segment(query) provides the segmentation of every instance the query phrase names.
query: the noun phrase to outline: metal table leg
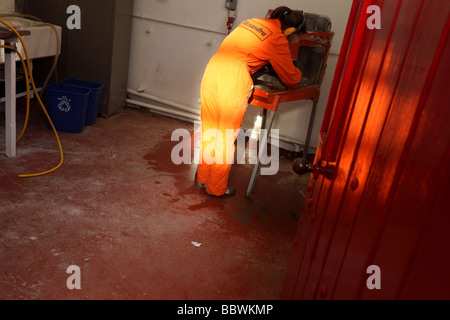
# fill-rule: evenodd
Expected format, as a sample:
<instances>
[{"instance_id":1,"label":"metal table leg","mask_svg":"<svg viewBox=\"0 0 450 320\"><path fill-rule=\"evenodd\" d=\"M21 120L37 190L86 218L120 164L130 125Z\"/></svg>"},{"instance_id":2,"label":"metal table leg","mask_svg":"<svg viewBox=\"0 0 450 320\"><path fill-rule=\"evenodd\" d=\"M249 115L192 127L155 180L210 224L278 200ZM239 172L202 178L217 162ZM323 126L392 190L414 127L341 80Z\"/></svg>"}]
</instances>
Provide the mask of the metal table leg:
<instances>
[{"instance_id":1,"label":"metal table leg","mask_svg":"<svg viewBox=\"0 0 450 320\"><path fill-rule=\"evenodd\" d=\"M317 106L317 103L316 98L313 103L309 124L306 137L304 150L303 155L303 159L307 159L311 136L314 123Z\"/></svg>"},{"instance_id":2,"label":"metal table leg","mask_svg":"<svg viewBox=\"0 0 450 320\"><path fill-rule=\"evenodd\" d=\"M271 111L269 117L268 122L267 129L260 142L259 154L258 155L257 162L254 167L246 194L247 198L250 198L254 187L255 179L256 181L256 176L259 170L262 157L263 154L265 154L267 147L267 143L273 123L276 111Z\"/></svg>"},{"instance_id":3,"label":"metal table leg","mask_svg":"<svg viewBox=\"0 0 450 320\"><path fill-rule=\"evenodd\" d=\"M15 52L9 49L5 49L5 107L6 105L5 112L6 148L6 156L11 157L16 157L16 67ZM15 44L11 42L5 44L9 46L15 46Z\"/></svg>"},{"instance_id":4,"label":"metal table leg","mask_svg":"<svg viewBox=\"0 0 450 320\"><path fill-rule=\"evenodd\" d=\"M261 125L261 129L265 129L266 128L266 124L267 114L268 110L267 109L263 109L263 112Z\"/></svg>"}]
</instances>

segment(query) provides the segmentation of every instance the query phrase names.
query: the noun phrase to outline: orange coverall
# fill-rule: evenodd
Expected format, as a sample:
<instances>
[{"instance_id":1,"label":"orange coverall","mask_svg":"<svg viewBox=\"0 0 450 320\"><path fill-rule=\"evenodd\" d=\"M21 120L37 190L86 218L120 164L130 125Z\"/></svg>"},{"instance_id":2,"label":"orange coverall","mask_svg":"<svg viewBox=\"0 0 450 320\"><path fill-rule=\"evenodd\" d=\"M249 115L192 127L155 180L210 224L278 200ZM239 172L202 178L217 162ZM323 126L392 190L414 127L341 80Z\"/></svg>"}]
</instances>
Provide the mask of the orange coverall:
<instances>
[{"instance_id":1,"label":"orange coverall","mask_svg":"<svg viewBox=\"0 0 450 320\"><path fill-rule=\"evenodd\" d=\"M229 174L234 156L234 143L236 136L230 141L226 141L226 129L239 130L253 89L251 74L270 63L282 82L288 87L293 88L297 87L301 79L302 73L293 63L289 49L289 44L281 29L281 22L277 19L250 19L243 22L225 38L217 52L210 60L205 70L201 85L201 105L202 139L201 160L198 168L197 179L198 183L206 184L206 192L219 196L226 193ZM227 157L227 149L232 148ZM216 138L221 135L222 139Z\"/></svg>"}]
</instances>

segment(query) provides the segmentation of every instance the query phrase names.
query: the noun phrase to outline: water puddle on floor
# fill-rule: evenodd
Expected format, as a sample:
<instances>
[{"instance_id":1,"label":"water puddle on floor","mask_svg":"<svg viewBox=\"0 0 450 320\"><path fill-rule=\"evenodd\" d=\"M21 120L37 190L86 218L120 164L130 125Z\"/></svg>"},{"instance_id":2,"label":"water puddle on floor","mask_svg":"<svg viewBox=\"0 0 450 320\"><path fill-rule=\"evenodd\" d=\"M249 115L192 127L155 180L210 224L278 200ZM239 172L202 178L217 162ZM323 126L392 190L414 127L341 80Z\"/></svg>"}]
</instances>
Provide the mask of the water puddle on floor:
<instances>
[{"instance_id":1,"label":"water puddle on floor","mask_svg":"<svg viewBox=\"0 0 450 320\"><path fill-rule=\"evenodd\" d=\"M178 153L173 151L181 148L189 154L193 155L193 141L171 141L171 135L167 135L162 137L160 142L153 150L145 155L143 159L147 161L148 167L146 168L156 171L161 177L168 176L175 178L175 185L178 195L183 195L201 192L200 188L195 181L195 173L197 166L192 159L192 155L190 163L184 163L176 164L172 158L175 158L184 156L183 152ZM162 178L161 181L157 180L154 184L162 184Z\"/></svg>"}]
</instances>

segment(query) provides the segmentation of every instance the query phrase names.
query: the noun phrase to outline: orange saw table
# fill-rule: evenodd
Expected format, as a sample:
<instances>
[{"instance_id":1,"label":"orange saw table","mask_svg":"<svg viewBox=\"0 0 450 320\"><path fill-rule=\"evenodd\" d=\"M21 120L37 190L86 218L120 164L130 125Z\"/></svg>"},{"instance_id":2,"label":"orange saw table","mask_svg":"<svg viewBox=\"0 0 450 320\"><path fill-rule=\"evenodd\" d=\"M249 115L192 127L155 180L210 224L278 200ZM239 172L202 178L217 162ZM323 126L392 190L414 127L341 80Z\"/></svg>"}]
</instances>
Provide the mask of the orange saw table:
<instances>
[{"instance_id":1,"label":"orange saw table","mask_svg":"<svg viewBox=\"0 0 450 320\"><path fill-rule=\"evenodd\" d=\"M274 90L267 86L261 85L256 82L252 99L250 100L250 104L264 109L262 123L263 129L267 128L261 138L260 149L258 153L257 162L254 167L253 170L246 194L247 198L251 196L258 171L260 167L262 156L266 153L267 143L276 113L278 110L279 104L292 101L309 99L313 100L313 104L306 136L305 145L303 153L303 158L307 157L316 110L320 92L320 85L314 85L296 89L276 89Z\"/></svg>"},{"instance_id":2,"label":"orange saw table","mask_svg":"<svg viewBox=\"0 0 450 320\"><path fill-rule=\"evenodd\" d=\"M263 80L265 75L257 78L254 82L255 88L251 99L249 103L263 109L263 129L268 128L263 133L260 142L260 148L247 190L246 195L250 199L253 190L257 174L260 167L262 157L266 151L268 138L272 127L275 115L278 110L279 104L299 100L312 100L313 102L303 153L303 159L307 157L313 127L320 93L320 87L323 79L327 64L327 59L329 54L334 33L332 32L310 32L298 37L297 42L290 42L291 55L297 66L302 72L302 80L297 88L293 89L289 89L279 83L270 80L277 79L272 76L268 76L268 81Z\"/></svg>"}]
</instances>

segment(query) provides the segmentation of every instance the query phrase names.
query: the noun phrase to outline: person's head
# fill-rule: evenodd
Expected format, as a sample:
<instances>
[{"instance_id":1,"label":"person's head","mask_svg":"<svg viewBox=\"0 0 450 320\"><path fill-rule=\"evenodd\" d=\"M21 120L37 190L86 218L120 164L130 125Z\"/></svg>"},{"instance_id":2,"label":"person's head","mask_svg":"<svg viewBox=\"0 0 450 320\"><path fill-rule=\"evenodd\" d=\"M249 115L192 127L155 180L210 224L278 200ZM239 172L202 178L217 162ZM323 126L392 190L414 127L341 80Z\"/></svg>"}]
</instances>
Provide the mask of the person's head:
<instances>
[{"instance_id":1,"label":"person's head","mask_svg":"<svg viewBox=\"0 0 450 320\"><path fill-rule=\"evenodd\" d=\"M298 10L293 10L285 6L281 6L273 10L271 14L271 19L279 19L281 23L282 30L284 31L290 28L294 28L301 33L306 33L306 23L304 22L305 18L303 12ZM300 27L300 30L297 29Z\"/></svg>"}]
</instances>

